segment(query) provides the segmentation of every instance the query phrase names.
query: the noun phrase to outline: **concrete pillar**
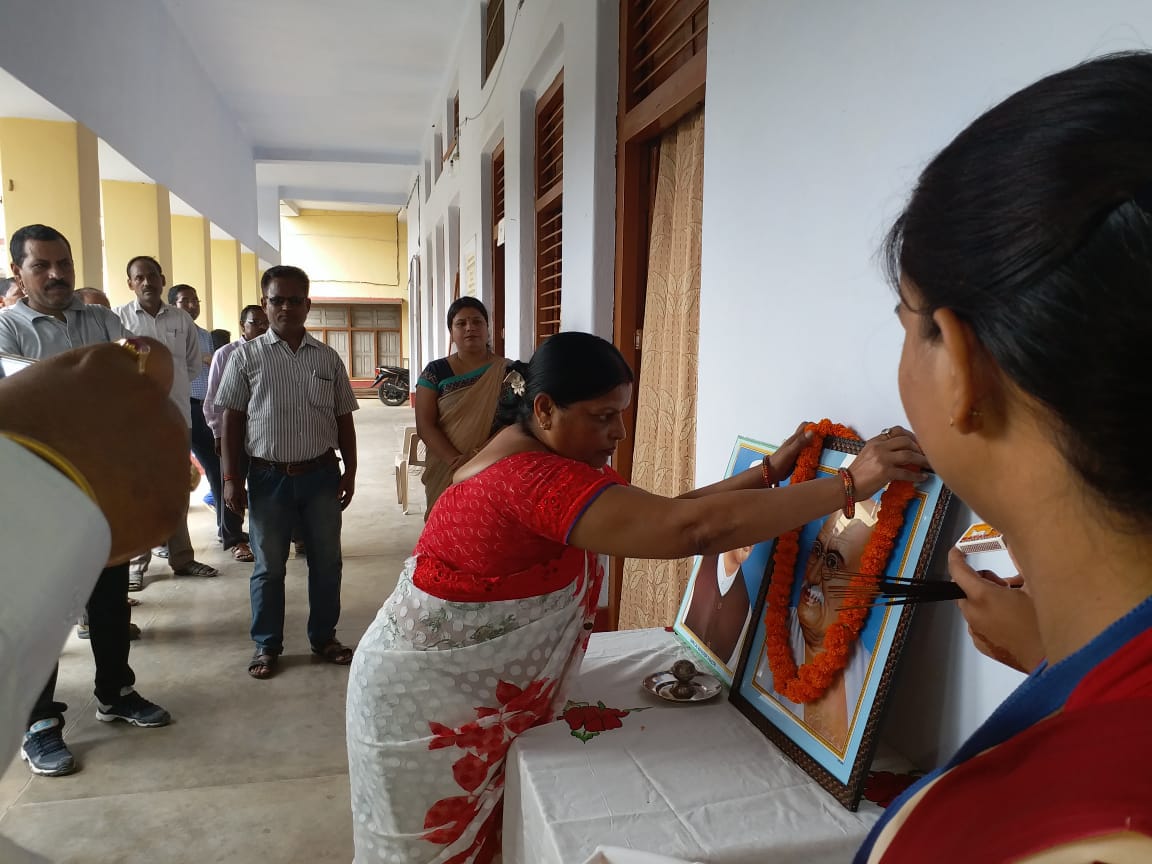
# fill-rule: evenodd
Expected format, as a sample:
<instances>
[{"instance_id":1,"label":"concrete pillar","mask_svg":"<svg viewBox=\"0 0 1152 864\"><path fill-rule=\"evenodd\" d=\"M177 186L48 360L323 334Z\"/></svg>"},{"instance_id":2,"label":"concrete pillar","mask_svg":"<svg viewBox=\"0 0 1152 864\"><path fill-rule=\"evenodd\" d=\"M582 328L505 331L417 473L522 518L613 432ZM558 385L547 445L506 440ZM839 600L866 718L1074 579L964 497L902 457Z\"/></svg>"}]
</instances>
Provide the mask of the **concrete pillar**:
<instances>
[{"instance_id":1,"label":"concrete pillar","mask_svg":"<svg viewBox=\"0 0 1152 864\"><path fill-rule=\"evenodd\" d=\"M206 218L194 216L176 215L171 217L172 249L172 271L168 275L169 284L188 284L196 288L201 302L201 317L197 324L209 330L221 325L215 323L212 307L212 277L210 223Z\"/></svg>"},{"instance_id":2,"label":"concrete pillar","mask_svg":"<svg viewBox=\"0 0 1152 864\"><path fill-rule=\"evenodd\" d=\"M242 251L241 256L241 307L252 304L258 304L261 296L259 284L260 274L257 253Z\"/></svg>"},{"instance_id":3,"label":"concrete pillar","mask_svg":"<svg viewBox=\"0 0 1152 864\"><path fill-rule=\"evenodd\" d=\"M240 243L232 239L212 239L211 243L213 328L228 329L235 339L239 331L239 313L244 304L240 301L242 280L241 274Z\"/></svg>"}]
</instances>

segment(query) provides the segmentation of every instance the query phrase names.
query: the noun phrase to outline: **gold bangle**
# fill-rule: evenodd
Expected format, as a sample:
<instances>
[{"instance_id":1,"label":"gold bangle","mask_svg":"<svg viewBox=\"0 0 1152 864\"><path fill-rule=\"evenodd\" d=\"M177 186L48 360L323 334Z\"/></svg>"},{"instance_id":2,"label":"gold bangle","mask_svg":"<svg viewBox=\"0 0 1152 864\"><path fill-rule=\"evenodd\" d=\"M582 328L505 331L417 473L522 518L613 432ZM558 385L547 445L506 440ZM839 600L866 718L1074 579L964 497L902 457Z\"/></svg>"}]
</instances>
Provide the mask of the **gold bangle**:
<instances>
[{"instance_id":1,"label":"gold bangle","mask_svg":"<svg viewBox=\"0 0 1152 864\"><path fill-rule=\"evenodd\" d=\"M74 464L55 449L39 441L17 433L2 431L0 434L34 454L55 468L70 480L94 502L98 502L95 491L89 482Z\"/></svg>"}]
</instances>

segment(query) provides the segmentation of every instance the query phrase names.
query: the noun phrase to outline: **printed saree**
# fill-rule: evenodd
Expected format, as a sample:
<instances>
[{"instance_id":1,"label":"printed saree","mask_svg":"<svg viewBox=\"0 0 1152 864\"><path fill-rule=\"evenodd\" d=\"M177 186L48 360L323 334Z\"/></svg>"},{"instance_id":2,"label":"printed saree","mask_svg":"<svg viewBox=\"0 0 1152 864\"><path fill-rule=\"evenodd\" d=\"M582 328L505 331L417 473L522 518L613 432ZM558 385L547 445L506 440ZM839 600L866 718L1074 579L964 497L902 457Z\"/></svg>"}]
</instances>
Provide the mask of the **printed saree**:
<instances>
[{"instance_id":1,"label":"printed saree","mask_svg":"<svg viewBox=\"0 0 1152 864\"><path fill-rule=\"evenodd\" d=\"M543 596L486 603L457 603L436 598L412 584L416 559L409 559L398 586L360 642L351 670L347 711L348 751L357 864L488 864L499 852L505 757L512 740L530 727L552 720L565 695L565 684L579 665L590 633L601 581L594 557L580 553L584 570L577 582Z\"/></svg>"},{"instance_id":2,"label":"printed saree","mask_svg":"<svg viewBox=\"0 0 1152 864\"><path fill-rule=\"evenodd\" d=\"M506 752L516 737L530 727L552 720L581 661L593 624L604 574L595 555L566 544L573 525L603 490L624 481L618 475L548 453L528 452L506 457L472 478L449 488L431 517L393 592L360 642L350 672L347 712L347 738L357 864L491 864L499 853Z\"/></svg>"},{"instance_id":3,"label":"printed saree","mask_svg":"<svg viewBox=\"0 0 1152 864\"><path fill-rule=\"evenodd\" d=\"M495 414L505 375L506 359L498 357L468 386L444 387L439 388L437 402L440 427L456 449L464 454L469 454L483 445L491 435ZM426 518L435 503L452 481L453 468L430 451L422 477L427 499Z\"/></svg>"}]
</instances>

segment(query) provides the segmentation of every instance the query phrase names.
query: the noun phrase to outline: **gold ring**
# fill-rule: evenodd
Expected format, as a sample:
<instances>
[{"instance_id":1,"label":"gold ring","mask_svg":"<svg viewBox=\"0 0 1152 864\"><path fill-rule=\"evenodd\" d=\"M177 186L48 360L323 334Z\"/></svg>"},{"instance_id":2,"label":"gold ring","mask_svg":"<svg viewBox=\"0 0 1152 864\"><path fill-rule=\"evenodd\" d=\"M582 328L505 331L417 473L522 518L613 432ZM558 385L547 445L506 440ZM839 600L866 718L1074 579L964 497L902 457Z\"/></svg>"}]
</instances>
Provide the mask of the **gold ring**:
<instances>
[{"instance_id":1,"label":"gold ring","mask_svg":"<svg viewBox=\"0 0 1152 864\"><path fill-rule=\"evenodd\" d=\"M117 344L136 357L138 366L138 373L145 374L148 357L151 350L150 346L139 339L131 338L126 338L118 341Z\"/></svg>"},{"instance_id":2,"label":"gold ring","mask_svg":"<svg viewBox=\"0 0 1152 864\"><path fill-rule=\"evenodd\" d=\"M882 429L880 433L881 438L888 439L891 435L891 429L886 427L886 428Z\"/></svg>"}]
</instances>

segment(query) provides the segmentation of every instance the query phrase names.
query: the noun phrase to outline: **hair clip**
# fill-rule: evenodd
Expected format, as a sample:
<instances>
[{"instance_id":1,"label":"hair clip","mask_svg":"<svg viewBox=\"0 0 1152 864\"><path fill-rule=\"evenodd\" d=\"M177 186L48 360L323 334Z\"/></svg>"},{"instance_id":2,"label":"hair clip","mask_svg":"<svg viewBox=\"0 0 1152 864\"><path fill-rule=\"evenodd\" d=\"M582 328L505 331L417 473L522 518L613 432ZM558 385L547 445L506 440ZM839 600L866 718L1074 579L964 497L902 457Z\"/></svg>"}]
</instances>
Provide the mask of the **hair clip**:
<instances>
[{"instance_id":1,"label":"hair clip","mask_svg":"<svg viewBox=\"0 0 1152 864\"><path fill-rule=\"evenodd\" d=\"M526 389L526 383L524 377L520 372L513 370L506 376L505 381L510 387L517 397L523 397Z\"/></svg>"}]
</instances>

